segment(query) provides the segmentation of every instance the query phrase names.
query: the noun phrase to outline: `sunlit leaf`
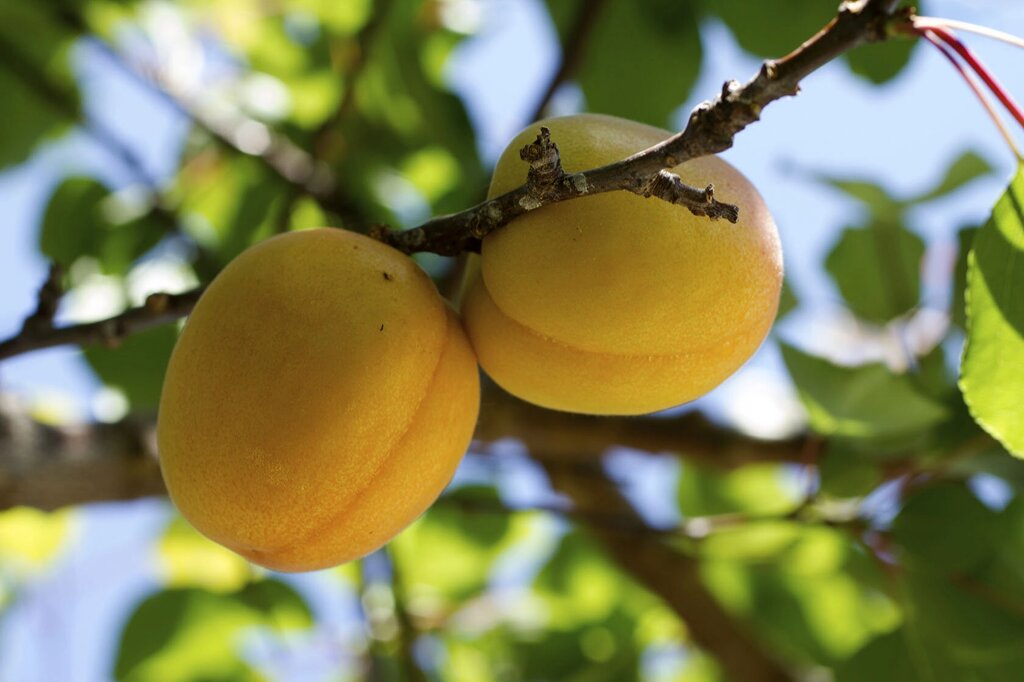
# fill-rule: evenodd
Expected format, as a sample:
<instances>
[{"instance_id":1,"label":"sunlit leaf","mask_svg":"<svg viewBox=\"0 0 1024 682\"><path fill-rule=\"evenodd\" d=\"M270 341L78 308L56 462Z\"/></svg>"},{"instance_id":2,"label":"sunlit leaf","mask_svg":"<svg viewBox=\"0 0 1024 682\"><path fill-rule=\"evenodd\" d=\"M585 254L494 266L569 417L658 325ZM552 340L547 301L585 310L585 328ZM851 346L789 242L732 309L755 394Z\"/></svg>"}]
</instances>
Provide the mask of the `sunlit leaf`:
<instances>
[{"instance_id":1,"label":"sunlit leaf","mask_svg":"<svg viewBox=\"0 0 1024 682\"><path fill-rule=\"evenodd\" d=\"M284 583L268 580L249 585L236 593L220 594L197 589L177 589L160 592L144 600L134 611L123 630L114 672L118 680L174 680L178 682L204 682L210 680L261 680L265 679L243 658L244 637L259 628L280 632L308 627L312 621L309 608L298 594Z\"/></svg>"},{"instance_id":2,"label":"sunlit leaf","mask_svg":"<svg viewBox=\"0 0 1024 682\"><path fill-rule=\"evenodd\" d=\"M749 622L771 647L789 659L831 666L850 655L879 633L890 630L898 621L898 613L894 604L877 589L881 579L877 572L858 565L864 559L850 550L850 538L828 529L808 528L799 532L811 534L790 546L782 556L785 560L750 564L724 560L708 560L701 565L708 587L726 606Z\"/></svg>"},{"instance_id":3,"label":"sunlit leaf","mask_svg":"<svg viewBox=\"0 0 1024 682\"><path fill-rule=\"evenodd\" d=\"M200 587L216 592L231 592L242 588L252 575L251 569L246 560L201 535L183 518L176 515L167 528L158 544L159 559L168 587Z\"/></svg>"},{"instance_id":4,"label":"sunlit leaf","mask_svg":"<svg viewBox=\"0 0 1024 682\"><path fill-rule=\"evenodd\" d=\"M967 286L967 277L969 256L974 238L978 231L978 227L963 227L957 233L957 258L954 268L952 290L950 305L950 316L953 323L962 329L966 327L965 295Z\"/></svg>"},{"instance_id":5,"label":"sunlit leaf","mask_svg":"<svg viewBox=\"0 0 1024 682\"><path fill-rule=\"evenodd\" d=\"M781 514L791 509L798 501L799 496L792 474L784 466L771 463L752 464L729 471L698 465L689 461L684 464L680 477L677 495L681 512L686 516L704 516L736 512L745 512L755 514Z\"/></svg>"},{"instance_id":6,"label":"sunlit leaf","mask_svg":"<svg viewBox=\"0 0 1024 682\"><path fill-rule=\"evenodd\" d=\"M969 409L978 423L1001 442L1013 454L1024 457L1024 294L1024 168L1020 168L993 210L992 219L975 235L968 267L966 300L967 318L967 342L962 361L960 386Z\"/></svg>"},{"instance_id":7,"label":"sunlit leaf","mask_svg":"<svg viewBox=\"0 0 1024 682\"><path fill-rule=\"evenodd\" d=\"M824 359L806 354L789 345L782 344L783 357L805 407L814 430L822 434L858 438L877 438L914 434L939 422L947 415L947 408L917 390L906 375L894 374L883 365L873 364L851 367L838 366Z\"/></svg>"},{"instance_id":8,"label":"sunlit leaf","mask_svg":"<svg viewBox=\"0 0 1024 682\"><path fill-rule=\"evenodd\" d=\"M70 509L49 513L23 507L18 507L0 513L0 567L9 567L19 571L38 570L56 557L64 547L70 535L75 514Z\"/></svg>"},{"instance_id":9,"label":"sunlit leaf","mask_svg":"<svg viewBox=\"0 0 1024 682\"><path fill-rule=\"evenodd\" d=\"M460 490L456 497L463 503L445 500L435 506L392 541L389 547L409 594L434 600L439 608L450 607L471 595L483 590L494 561L529 521L526 515L512 514L502 511L495 490L488 488L473 488Z\"/></svg>"}]
</instances>

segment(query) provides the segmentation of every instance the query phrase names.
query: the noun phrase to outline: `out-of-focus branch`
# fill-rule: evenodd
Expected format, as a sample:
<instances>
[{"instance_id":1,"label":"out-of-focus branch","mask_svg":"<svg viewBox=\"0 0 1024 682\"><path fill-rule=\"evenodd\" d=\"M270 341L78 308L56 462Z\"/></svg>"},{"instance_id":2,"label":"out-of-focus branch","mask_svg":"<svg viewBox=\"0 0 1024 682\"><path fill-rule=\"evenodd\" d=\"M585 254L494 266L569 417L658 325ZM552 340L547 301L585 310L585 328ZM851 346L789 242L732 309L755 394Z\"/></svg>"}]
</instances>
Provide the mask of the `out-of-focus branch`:
<instances>
[{"instance_id":1,"label":"out-of-focus branch","mask_svg":"<svg viewBox=\"0 0 1024 682\"><path fill-rule=\"evenodd\" d=\"M62 327L49 326L40 328L25 327L15 336L0 342L0 361L27 352L68 344L83 346L98 344L115 346L127 336L161 324L174 321L188 314L198 299L203 289L198 288L181 294L158 293L150 295L142 306L131 308L120 314L100 321Z\"/></svg>"},{"instance_id":2,"label":"out-of-focus branch","mask_svg":"<svg viewBox=\"0 0 1024 682\"><path fill-rule=\"evenodd\" d=\"M579 4L579 8L562 46L562 56L558 67L541 96L528 122L540 119L560 87L574 76L585 54L589 39L596 24L607 4L607 0L591 0Z\"/></svg>"},{"instance_id":3,"label":"out-of-focus branch","mask_svg":"<svg viewBox=\"0 0 1024 682\"><path fill-rule=\"evenodd\" d=\"M638 533L609 526L589 525L588 530L602 545L613 560L642 585L661 598L686 624L689 635L696 644L715 658L730 677L741 682L789 682L796 679L726 611L702 583L697 560L674 550L655 535ZM556 464L546 463L545 467L555 488L568 495L579 509L597 509L642 524L643 520L614 484L596 467L592 476L584 479ZM539 451L541 461L549 461L543 452Z\"/></svg>"},{"instance_id":4,"label":"out-of-focus branch","mask_svg":"<svg viewBox=\"0 0 1024 682\"><path fill-rule=\"evenodd\" d=\"M0 408L0 510L16 504L49 509L87 502L133 498L164 493L154 455L153 421L130 419L113 425L97 424L58 428L40 424L13 407ZM601 453L618 445L654 452L669 452L710 466L733 467L755 461L799 461L802 444L799 438L782 441L761 441L713 424L697 412L670 418L640 417L590 417L554 412L528 405L486 383L482 399L484 407L476 433L474 451L486 452L490 444L511 437L530 444L537 458L544 456L546 465L591 466ZM668 532L688 534L694 528L683 528ZM591 513L583 510L569 510L570 515Z\"/></svg>"},{"instance_id":5,"label":"out-of-focus branch","mask_svg":"<svg viewBox=\"0 0 1024 682\"><path fill-rule=\"evenodd\" d=\"M349 213L351 208L338 193L331 170L281 134L239 112L215 112L193 96L175 92L159 69L145 70L130 63L112 47L97 36L91 36L90 43L116 67L155 93L218 142L231 150L254 158L269 171L289 184L297 186L329 209L341 214ZM90 31L77 15L63 11L59 16L69 28L86 34Z\"/></svg>"},{"instance_id":6,"label":"out-of-focus branch","mask_svg":"<svg viewBox=\"0 0 1024 682\"><path fill-rule=\"evenodd\" d=\"M557 412L532 405L509 395L489 381L484 383L481 414L475 437L480 448L510 436L531 444L537 452L561 461L587 461L613 447L618 446L649 452L677 453L689 460L716 467L733 468L752 462L801 462L806 438L802 436L778 440L762 440L716 425L697 410L673 417L644 416L634 417L603 417Z\"/></svg>"},{"instance_id":7,"label":"out-of-focus branch","mask_svg":"<svg viewBox=\"0 0 1024 682\"><path fill-rule=\"evenodd\" d=\"M42 424L6 404L0 412L0 510L18 506L27 506L47 510L84 503L121 500L164 494L165 490L155 455L152 423L129 420L116 424L92 424L75 427L53 427Z\"/></svg>"}]
</instances>

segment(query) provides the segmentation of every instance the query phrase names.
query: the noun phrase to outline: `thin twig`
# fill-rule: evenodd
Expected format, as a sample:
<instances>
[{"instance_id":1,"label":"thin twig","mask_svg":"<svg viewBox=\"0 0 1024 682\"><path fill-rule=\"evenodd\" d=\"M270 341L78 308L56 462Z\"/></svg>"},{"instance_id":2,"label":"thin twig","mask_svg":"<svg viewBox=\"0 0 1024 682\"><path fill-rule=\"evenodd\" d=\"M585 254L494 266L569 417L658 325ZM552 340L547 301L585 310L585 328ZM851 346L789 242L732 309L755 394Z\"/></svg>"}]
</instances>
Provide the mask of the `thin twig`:
<instances>
[{"instance_id":1,"label":"thin twig","mask_svg":"<svg viewBox=\"0 0 1024 682\"><path fill-rule=\"evenodd\" d=\"M97 344L115 346L130 335L158 325L174 321L188 314L202 293L202 287L179 294L158 293L150 295L142 306L131 308L118 315L99 321L63 327L52 327L45 329L24 328L19 334L0 343L0 361L26 352L68 344L83 346Z\"/></svg>"},{"instance_id":2,"label":"thin twig","mask_svg":"<svg viewBox=\"0 0 1024 682\"><path fill-rule=\"evenodd\" d=\"M568 32L562 48L562 55L560 63L540 98L529 120L531 122L541 118L556 93L564 83L574 76L585 54L589 39L602 12L608 4L607 0L591 0L579 4L579 8L573 24Z\"/></svg>"},{"instance_id":3,"label":"thin twig","mask_svg":"<svg viewBox=\"0 0 1024 682\"><path fill-rule=\"evenodd\" d=\"M892 23L907 20L905 14L892 14L897 0L862 0L842 4L839 15L816 35L781 60L765 62L759 73L744 86L729 81L716 101L704 103L694 110L684 131L625 160L586 172L567 174L561 168L556 146L543 129L535 142L525 148L523 156L531 163L530 180L522 187L456 214L433 219L418 227L402 232L390 232L380 227L372 235L408 254L425 251L448 255L478 250L483 236L528 211L549 203L594 193L624 189L645 196L654 196L683 205L698 214L735 220L736 208L716 200L711 189L690 188L666 170L692 158L718 152L731 147L733 136L759 117L761 108L772 101L796 93L800 79L846 51L862 43L887 37ZM119 339L132 331L187 314L198 297L198 290L167 298L175 303L156 317L143 306L100 322L57 329L46 335L20 335L0 343L0 360L27 351L70 343L85 344Z\"/></svg>"}]
</instances>

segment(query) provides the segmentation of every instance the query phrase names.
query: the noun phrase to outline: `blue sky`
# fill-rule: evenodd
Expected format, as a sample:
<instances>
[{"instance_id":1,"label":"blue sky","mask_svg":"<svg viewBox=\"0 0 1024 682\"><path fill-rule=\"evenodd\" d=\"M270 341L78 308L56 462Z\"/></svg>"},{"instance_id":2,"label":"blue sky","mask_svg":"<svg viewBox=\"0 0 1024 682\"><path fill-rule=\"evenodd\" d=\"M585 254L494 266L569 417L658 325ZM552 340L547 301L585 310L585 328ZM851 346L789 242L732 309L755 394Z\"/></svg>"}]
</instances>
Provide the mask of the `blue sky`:
<instances>
[{"instance_id":1,"label":"blue sky","mask_svg":"<svg viewBox=\"0 0 1024 682\"><path fill-rule=\"evenodd\" d=\"M883 88L870 87L851 75L843 65L833 63L805 81L800 97L775 103L766 110L762 120L740 135L726 157L754 181L772 208L782 236L787 268L805 308L781 333L813 349L829 342L838 296L819 266L841 228L859 218L855 203L810 182L793 169L817 170L876 179L899 193L912 193L936 182L952 159L967 148L977 150L998 170L959 193L915 213L913 227L928 239L938 268L960 225L982 221L1014 168L1013 157L972 95L939 54L921 45L908 71ZM165 503L141 502L124 505L101 505L80 517L79 530L67 556L36 582L19 605L0 624L0 679L24 680L23 671L36 670L40 679L95 680L105 677L112 643L127 608L157 581L149 552L153 534L168 518ZM482 32L463 46L450 68L451 82L467 100L486 159L492 159L523 124L554 67L558 46L541 4L537 0L487 1ZM14 333L34 304L36 289L45 276L46 264L36 253L36 232L48 193L66 174L93 173L119 187L131 178L118 161L80 132L46 146L27 163L0 175L0 205L4 206L6 228L0 232L0 337ZM151 174L168 179L188 123L156 97L110 67L85 44L75 52L77 72L88 92L87 113L114 130L142 156ZM8 360L0 368L3 389L31 400L61 393L77 416L88 419L97 384L74 349L55 349ZM692 105L716 93L726 78L746 79L758 69L758 62L741 52L723 27L711 23L704 37L708 58L700 81L676 120L681 124ZM928 13L995 26L1024 36L1024 4L995 0L931 0ZM970 36L969 40L1012 93L1024 101L1024 52ZM720 412L739 395L737 387L757 373L780 378L777 350L769 343L743 372L705 399L705 404ZM641 497L673 481L657 475L639 478L632 492ZM49 658L43 641L75 642L68 657ZM926 303L942 307L945 291L928 289Z\"/></svg>"}]
</instances>

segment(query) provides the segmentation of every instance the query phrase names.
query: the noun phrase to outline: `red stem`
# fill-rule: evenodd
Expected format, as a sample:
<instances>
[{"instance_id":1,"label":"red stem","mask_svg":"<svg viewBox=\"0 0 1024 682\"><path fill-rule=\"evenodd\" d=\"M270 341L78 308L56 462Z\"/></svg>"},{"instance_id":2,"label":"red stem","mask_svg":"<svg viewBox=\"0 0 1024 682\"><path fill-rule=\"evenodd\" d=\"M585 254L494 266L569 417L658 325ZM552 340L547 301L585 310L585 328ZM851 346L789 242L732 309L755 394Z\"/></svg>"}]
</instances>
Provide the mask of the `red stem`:
<instances>
[{"instance_id":1,"label":"red stem","mask_svg":"<svg viewBox=\"0 0 1024 682\"><path fill-rule=\"evenodd\" d=\"M982 80L1023 128L1024 126L1024 114L1020 107L995 79L990 72L961 41L946 29L937 27L929 27L920 33L924 35L929 32L938 37L955 50Z\"/></svg>"}]
</instances>

